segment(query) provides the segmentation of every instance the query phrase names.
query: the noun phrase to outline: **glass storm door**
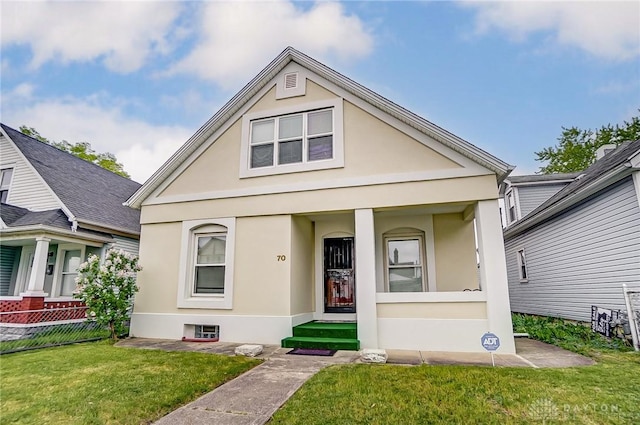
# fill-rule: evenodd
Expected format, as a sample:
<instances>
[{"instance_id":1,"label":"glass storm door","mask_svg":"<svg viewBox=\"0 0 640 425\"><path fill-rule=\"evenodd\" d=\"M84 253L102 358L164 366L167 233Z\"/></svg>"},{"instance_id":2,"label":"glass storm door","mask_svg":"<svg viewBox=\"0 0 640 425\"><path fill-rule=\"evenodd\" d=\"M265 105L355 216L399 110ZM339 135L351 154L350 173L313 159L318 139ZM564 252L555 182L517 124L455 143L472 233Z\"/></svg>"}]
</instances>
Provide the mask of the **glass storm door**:
<instances>
[{"instance_id":1,"label":"glass storm door","mask_svg":"<svg viewBox=\"0 0 640 425\"><path fill-rule=\"evenodd\" d=\"M354 266L354 238L332 238L324 239L324 309L325 313L355 313L355 289Z\"/></svg>"}]
</instances>

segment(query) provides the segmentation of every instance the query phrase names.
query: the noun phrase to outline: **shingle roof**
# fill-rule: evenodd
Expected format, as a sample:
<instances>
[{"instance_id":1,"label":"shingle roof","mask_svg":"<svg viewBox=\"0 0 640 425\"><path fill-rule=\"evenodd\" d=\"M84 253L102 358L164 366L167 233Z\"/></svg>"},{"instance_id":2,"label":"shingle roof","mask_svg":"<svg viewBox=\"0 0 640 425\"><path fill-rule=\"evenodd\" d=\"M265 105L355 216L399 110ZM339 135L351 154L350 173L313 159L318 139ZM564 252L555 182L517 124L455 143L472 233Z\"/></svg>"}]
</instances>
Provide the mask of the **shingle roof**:
<instances>
[{"instance_id":1,"label":"shingle roof","mask_svg":"<svg viewBox=\"0 0 640 425\"><path fill-rule=\"evenodd\" d=\"M62 228L69 230L71 225L66 215L61 209L57 209L42 211L31 211L27 209L7 204L0 204L0 215L4 223L9 227L16 227L34 225L47 225Z\"/></svg>"},{"instance_id":2,"label":"shingle roof","mask_svg":"<svg viewBox=\"0 0 640 425\"><path fill-rule=\"evenodd\" d=\"M140 188L141 184L125 178L49 145L27 136L20 132L2 124L2 128L22 153L69 210L80 222L92 222L107 228L120 229L138 234L140 230L139 217L139 211L122 205L128 198Z\"/></svg>"},{"instance_id":3,"label":"shingle roof","mask_svg":"<svg viewBox=\"0 0 640 425\"><path fill-rule=\"evenodd\" d=\"M628 162L630 157L640 152L640 140L624 142L614 151L604 156L578 175L577 178L547 200L521 220L515 223L514 228L518 227L520 232L525 228L529 227L528 223L535 219L537 215L552 207L565 199L587 187L601 177L611 171L623 165ZM507 232L514 229L506 228Z\"/></svg>"}]
</instances>

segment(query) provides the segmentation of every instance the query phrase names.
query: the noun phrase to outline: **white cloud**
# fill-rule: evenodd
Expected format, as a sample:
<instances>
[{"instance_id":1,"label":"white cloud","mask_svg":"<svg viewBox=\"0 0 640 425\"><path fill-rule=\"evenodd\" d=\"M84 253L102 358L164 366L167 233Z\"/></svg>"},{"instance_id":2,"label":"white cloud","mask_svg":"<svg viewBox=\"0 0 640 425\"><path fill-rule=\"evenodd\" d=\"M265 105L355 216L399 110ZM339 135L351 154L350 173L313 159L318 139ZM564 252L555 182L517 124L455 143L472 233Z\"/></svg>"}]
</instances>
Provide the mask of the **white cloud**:
<instances>
[{"instance_id":1,"label":"white cloud","mask_svg":"<svg viewBox=\"0 0 640 425\"><path fill-rule=\"evenodd\" d=\"M125 73L140 69L153 53L166 53L169 49L169 33L173 23L179 15L181 6L178 2L15 2L3 2L1 24L2 46L26 44L30 46L32 53L31 67L36 68L48 61L55 60L65 63L73 61L87 62L100 59L109 70Z\"/></svg>"},{"instance_id":2,"label":"white cloud","mask_svg":"<svg viewBox=\"0 0 640 425\"><path fill-rule=\"evenodd\" d=\"M243 82L288 45L321 59L334 56L342 60L364 57L373 49L373 38L357 16L347 15L340 3L318 2L306 10L290 1L269 2L211 2L202 5L201 19L199 23L200 39L195 48L183 59L169 69L168 74L182 73L193 74L201 78L214 81L226 87Z\"/></svg>"},{"instance_id":3,"label":"white cloud","mask_svg":"<svg viewBox=\"0 0 640 425\"><path fill-rule=\"evenodd\" d=\"M492 29L504 31L516 40L521 40L534 33L550 34L552 42L565 46L573 46L597 57L612 60L630 60L640 55L640 3L632 1L624 2L602 1L576 2L532 1L488 2L471 1L462 2L465 6L476 10L476 28L479 33L484 33Z\"/></svg>"},{"instance_id":4,"label":"white cloud","mask_svg":"<svg viewBox=\"0 0 640 425\"><path fill-rule=\"evenodd\" d=\"M66 140L70 142L90 142L96 152L112 152L135 181L143 182L165 162L192 134L192 130L179 126L157 126L129 116L117 105L110 105L101 94L87 98L67 98L60 100L44 100L31 104L13 108L3 111L3 121L14 128L24 125L37 129L43 136L56 141Z\"/></svg>"}]
</instances>

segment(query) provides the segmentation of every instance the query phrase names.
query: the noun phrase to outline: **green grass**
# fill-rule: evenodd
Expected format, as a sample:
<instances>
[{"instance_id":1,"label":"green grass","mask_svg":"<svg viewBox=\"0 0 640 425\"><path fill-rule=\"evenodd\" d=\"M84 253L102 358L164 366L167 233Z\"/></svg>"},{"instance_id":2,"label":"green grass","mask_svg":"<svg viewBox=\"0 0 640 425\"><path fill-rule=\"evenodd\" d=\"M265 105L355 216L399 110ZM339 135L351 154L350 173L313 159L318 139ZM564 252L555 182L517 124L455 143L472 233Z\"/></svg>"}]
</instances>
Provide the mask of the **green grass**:
<instances>
[{"instance_id":1,"label":"green grass","mask_svg":"<svg viewBox=\"0 0 640 425\"><path fill-rule=\"evenodd\" d=\"M354 365L334 366L323 370L309 380L275 415L270 425L281 424L327 425L334 424L539 424L545 423L588 424L640 424L640 353L609 352L598 354L596 366L560 369L503 368L457 366L432 366Z\"/></svg>"},{"instance_id":2,"label":"green grass","mask_svg":"<svg viewBox=\"0 0 640 425\"><path fill-rule=\"evenodd\" d=\"M5 355L0 357L0 423L39 424L148 424L260 363L258 360L191 352L170 352L113 347L108 341L101 341Z\"/></svg>"}]
</instances>

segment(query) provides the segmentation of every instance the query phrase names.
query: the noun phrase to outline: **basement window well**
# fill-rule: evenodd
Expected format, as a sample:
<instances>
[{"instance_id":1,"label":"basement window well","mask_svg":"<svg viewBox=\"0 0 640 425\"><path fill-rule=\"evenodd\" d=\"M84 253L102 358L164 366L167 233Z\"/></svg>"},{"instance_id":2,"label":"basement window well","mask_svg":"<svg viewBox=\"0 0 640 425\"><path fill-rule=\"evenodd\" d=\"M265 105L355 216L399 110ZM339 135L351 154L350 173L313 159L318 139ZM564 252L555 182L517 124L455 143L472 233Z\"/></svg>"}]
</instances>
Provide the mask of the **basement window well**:
<instances>
[{"instance_id":1,"label":"basement window well","mask_svg":"<svg viewBox=\"0 0 640 425\"><path fill-rule=\"evenodd\" d=\"M192 328L194 332L192 337L183 336L182 341L191 342L217 342L219 339L219 325L186 325L186 328L193 326ZM191 332L187 332L186 331L187 335Z\"/></svg>"}]
</instances>

